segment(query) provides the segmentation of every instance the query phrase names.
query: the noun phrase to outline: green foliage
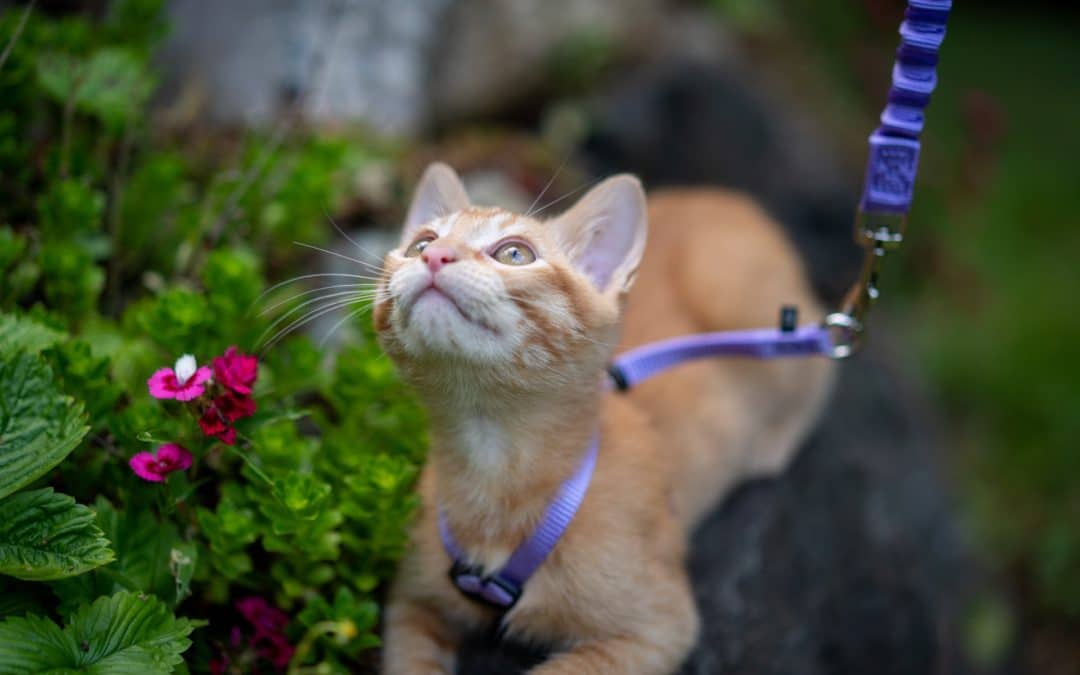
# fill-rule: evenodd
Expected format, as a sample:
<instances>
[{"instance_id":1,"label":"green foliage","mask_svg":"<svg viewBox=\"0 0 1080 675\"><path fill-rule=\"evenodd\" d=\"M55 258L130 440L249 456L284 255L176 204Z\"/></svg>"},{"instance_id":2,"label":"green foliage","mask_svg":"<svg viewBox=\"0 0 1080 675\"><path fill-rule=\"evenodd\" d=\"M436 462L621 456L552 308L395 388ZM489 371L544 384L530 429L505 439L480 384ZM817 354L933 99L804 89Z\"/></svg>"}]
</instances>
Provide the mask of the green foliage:
<instances>
[{"instance_id":1,"label":"green foliage","mask_svg":"<svg viewBox=\"0 0 1080 675\"><path fill-rule=\"evenodd\" d=\"M232 622L222 619L193 634L194 622L176 616L231 617L240 598L258 594L290 614L290 627L282 637L298 647L294 663L322 671L355 671L364 651L377 645L378 597L406 543L405 528L415 509L413 487L425 446L423 417L376 346L370 327L350 326L360 339L339 354L328 354L303 336L288 336L260 356L254 415L234 422L238 435L233 447L205 435L197 420L225 390L219 381L194 402L153 400L146 389L149 376L187 353L207 367L231 345L248 354L299 314L294 312L270 331L271 322L302 303L288 287L267 293L267 282L311 272L313 252L291 242L325 243L332 231L326 216L344 204L364 163L384 159L389 150L350 138L251 135L206 156L192 143L177 144L148 130L146 104L157 79L149 56L164 30L160 0L112 0L99 21L33 12L0 77L0 328L0 618L0 672L170 672L180 664L191 633L190 670L205 673L210 658L267 667L255 646L232 643ZM153 484L134 475L128 461L165 443L179 443L193 456L192 466ZM0 45L8 42L22 11L0 12Z\"/></svg>"},{"instance_id":2,"label":"green foliage","mask_svg":"<svg viewBox=\"0 0 1080 675\"><path fill-rule=\"evenodd\" d=\"M65 338L64 334L45 325L29 319L19 319L12 315L0 314L0 354L13 354L18 351L24 351L35 353L48 348Z\"/></svg>"},{"instance_id":3,"label":"green foliage","mask_svg":"<svg viewBox=\"0 0 1080 675\"><path fill-rule=\"evenodd\" d=\"M16 301L24 296L36 283L40 274L40 268L35 261L25 255L29 247L28 238L15 233L10 227L0 227L0 308L11 308Z\"/></svg>"},{"instance_id":4,"label":"green foliage","mask_svg":"<svg viewBox=\"0 0 1080 675\"><path fill-rule=\"evenodd\" d=\"M61 394L53 381L51 369L40 357L28 352L0 352L0 498L5 497L36 480L62 461L76 446L87 433L82 405Z\"/></svg>"},{"instance_id":5,"label":"green foliage","mask_svg":"<svg viewBox=\"0 0 1080 675\"><path fill-rule=\"evenodd\" d=\"M108 597L103 597L75 612L63 629L49 619L32 616L0 620L0 674L21 675L26 673L55 672L109 675L144 675L148 673L170 674L182 661L181 655L191 643L187 637L194 628L190 621L174 617L162 602L153 597L124 592Z\"/></svg>"},{"instance_id":6,"label":"green foliage","mask_svg":"<svg viewBox=\"0 0 1080 675\"><path fill-rule=\"evenodd\" d=\"M113 553L109 548L109 542L95 523L94 513L68 496L56 493L50 488L14 494L0 500L0 573L28 580L49 580L77 575L109 562L113 559Z\"/></svg>"},{"instance_id":7,"label":"green foliage","mask_svg":"<svg viewBox=\"0 0 1080 675\"><path fill-rule=\"evenodd\" d=\"M131 122L140 111L152 90L153 83L147 71L145 62L132 51L122 48L103 48L92 53L88 58L55 52L41 54L37 61L37 78L42 90L62 105L71 106L101 120L111 130L118 131Z\"/></svg>"},{"instance_id":8,"label":"green foliage","mask_svg":"<svg viewBox=\"0 0 1080 675\"><path fill-rule=\"evenodd\" d=\"M1071 31L1051 20L1032 17L1015 25L994 14L974 13L949 37L948 77L965 84L944 90L942 98L935 98L929 144L938 149L916 218L934 226L927 244L936 261L915 318L926 364L951 415L961 422L968 451L962 471L969 507L984 545L1001 565L1020 572L1030 607L1051 615L1080 619L1080 494L1077 490L1075 458L1080 442L1080 390L1075 386L1080 369L1080 321L1072 308L1080 288L1080 272L1068 255L1080 242L1075 223L1080 204L1074 158L1080 147L1076 135L1061 135L1057 129L1080 116L1080 99L1074 91L1045 84L1068 75L1066 63L1080 55ZM1008 69L1008 63L1029 63L1028 73ZM1002 36L989 44L986 35ZM972 94L964 88L993 94Z\"/></svg>"}]
</instances>

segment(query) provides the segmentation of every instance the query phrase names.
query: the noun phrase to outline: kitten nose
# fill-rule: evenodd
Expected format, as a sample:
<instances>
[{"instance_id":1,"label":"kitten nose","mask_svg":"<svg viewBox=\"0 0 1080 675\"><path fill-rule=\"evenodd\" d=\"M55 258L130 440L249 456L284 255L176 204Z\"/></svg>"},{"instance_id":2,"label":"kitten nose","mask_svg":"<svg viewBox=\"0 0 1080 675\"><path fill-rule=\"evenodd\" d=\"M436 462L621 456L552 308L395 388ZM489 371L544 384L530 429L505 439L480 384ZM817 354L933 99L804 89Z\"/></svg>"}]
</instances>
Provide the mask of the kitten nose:
<instances>
[{"instance_id":1,"label":"kitten nose","mask_svg":"<svg viewBox=\"0 0 1080 675\"><path fill-rule=\"evenodd\" d=\"M422 251L421 258L427 265L432 274L436 273L440 269L447 264L457 261L457 255L455 251L449 247L435 246L428 246Z\"/></svg>"}]
</instances>

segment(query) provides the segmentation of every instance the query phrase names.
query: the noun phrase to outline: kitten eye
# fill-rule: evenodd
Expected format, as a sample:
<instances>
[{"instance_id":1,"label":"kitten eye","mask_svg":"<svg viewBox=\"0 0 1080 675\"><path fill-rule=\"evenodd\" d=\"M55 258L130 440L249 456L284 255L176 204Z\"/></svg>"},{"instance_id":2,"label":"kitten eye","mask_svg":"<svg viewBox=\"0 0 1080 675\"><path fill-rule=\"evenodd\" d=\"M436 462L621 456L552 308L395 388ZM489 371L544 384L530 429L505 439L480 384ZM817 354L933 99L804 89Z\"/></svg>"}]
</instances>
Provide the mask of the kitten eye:
<instances>
[{"instance_id":1,"label":"kitten eye","mask_svg":"<svg viewBox=\"0 0 1080 675\"><path fill-rule=\"evenodd\" d=\"M509 242L500 246L491 254L494 259L499 262L506 265L518 266L527 265L535 261L537 257L533 250L523 243L517 242Z\"/></svg>"},{"instance_id":2,"label":"kitten eye","mask_svg":"<svg viewBox=\"0 0 1080 675\"><path fill-rule=\"evenodd\" d=\"M418 257L428 245L437 238L432 234L428 233L422 235L411 244L404 252L404 257Z\"/></svg>"}]
</instances>

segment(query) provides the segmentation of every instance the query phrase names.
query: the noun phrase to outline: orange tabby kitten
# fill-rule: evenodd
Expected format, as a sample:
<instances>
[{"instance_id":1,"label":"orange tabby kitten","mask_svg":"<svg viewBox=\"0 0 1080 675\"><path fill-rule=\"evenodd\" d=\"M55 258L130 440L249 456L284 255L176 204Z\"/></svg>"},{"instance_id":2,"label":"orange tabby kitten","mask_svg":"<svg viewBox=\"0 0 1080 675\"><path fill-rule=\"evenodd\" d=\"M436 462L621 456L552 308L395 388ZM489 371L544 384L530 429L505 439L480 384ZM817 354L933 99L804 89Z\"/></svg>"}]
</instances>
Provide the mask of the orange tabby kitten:
<instances>
[{"instance_id":1,"label":"orange tabby kitten","mask_svg":"<svg viewBox=\"0 0 1080 675\"><path fill-rule=\"evenodd\" d=\"M698 620L684 565L688 531L738 480L782 470L826 401L833 367L826 359L712 359L683 366L623 394L607 392L605 368L622 333L622 348L676 335L772 325L782 304L797 304L808 321L822 318L797 256L773 222L746 198L714 190L671 191L653 195L648 205L638 180L623 174L598 185L564 215L546 222L500 209L471 206L461 182L449 167L435 163L424 174L407 217L400 247L387 255L374 313L379 339L429 411L432 448L419 485L422 506L385 615L384 672L392 675L454 673L457 647L463 634L500 622L510 636L554 647L559 653L531 671L537 675L666 674L678 668L697 638ZM597 430L601 445L592 481L579 510L558 545L527 584L519 602L505 615L463 597L447 577L451 561L439 538L438 508L470 561L495 570L534 529L560 484L573 473ZM651 221L651 240L646 254L647 221Z\"/></svg>"}]
</instances>

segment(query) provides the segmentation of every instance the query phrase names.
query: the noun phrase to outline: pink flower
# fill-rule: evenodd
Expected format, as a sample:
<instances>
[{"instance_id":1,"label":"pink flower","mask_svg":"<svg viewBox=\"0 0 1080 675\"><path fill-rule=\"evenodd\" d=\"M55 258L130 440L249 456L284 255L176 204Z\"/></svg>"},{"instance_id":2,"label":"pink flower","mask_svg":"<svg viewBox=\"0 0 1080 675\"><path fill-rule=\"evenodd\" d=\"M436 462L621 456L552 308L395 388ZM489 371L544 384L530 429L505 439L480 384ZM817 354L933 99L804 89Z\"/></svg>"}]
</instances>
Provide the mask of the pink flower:
<instances>
[{"instance_id":1,"label":"pink flower","mask_svg":"<svg viewBox=\"0 0 1080 675\"><path fill-rule=\"evenodd\" d=\"M216 357L213 361L214 374L218 382L227 389L238 394L250 395L258 373L258 360L255 356L247 355L238 352L236 346L230 346L222 357Z\"/></svg>"},{"instance_id":2,"label":"pink flower","mask_svg":"<svg viewBox=\"0 0 1080 675\"><path fill-rule=\"evenodd\" d=\"M227 673L230 661L227 655L223 655L213 659L209 662L209 668L211 675L224 675Z\"/></svg>"},{"instance_id":3,"label":"pink flower","mask_svg":"<svg viewBox=\"0 0 1080 675\"><path fill-rule=\"evenodd\" d=\"M256 404L252 398L228 393L214 399L213 404L218 410L227 422L233 422L240 419L252 416L255 412L256 408Z\"/></svg>"},{"instance_id":4,"label":"pink flower","mask_svg":"<svg viewBox=\"0 0 1080 675\"><path fill-rule=\"evenodd\" d=\"M180 445L170 443L159 446L155 454L148 452L139 452L129 460L129 464L133 471L142 479L152 482L163 482L171 472L186 470L192 463L192 454Z\"/></svg>"},{"instance_id":5,"label":"pink flower","mask_svg":"<svg viewBox=\"0 0 1080 675\"><path fill-rule=\"evenodd\" d=\"M273 665L279 669L283 669L288 666L295 652L295 647L290 644L285 636L281 634L271 634L266 636L265 642L268 643L258 650L258 654L270 661ZM259 640L255 640L252 645L256 644Z\"/></svg>"},{"instance_id":6,"label":"pink flower","mask_svg":"<svg viewBox=\"0 0 1080 675\"><path fill-rule=\"evenodd\" d=\"M149 392L154 397L160 399L175 399L181 401L187 401L197 398L203 394L205 390L204 384L213 376L210 367L197 367L195 359L191 354L185 354L177 360L174 368L162 368L155 372L148 381Z\"/></svg>"},{"instance_id":7,"label":"pink flower","mask_svg":"<svg viewBox=\"0 0 1080 675\"><path fill-rule=\"evenodd\" d=\"M236 436L236 429L228 425L222 415L215 406L210 405L198 421L199 425L205 435L217 438L228 445L234 445Z\"/></svg>"},{"instance_id":8,"label":"pink flower","mask_svg":"<svg viewBox=\"0 0 1080 675\"><path fill-rule=\"evenodd\" d=\"M289 623L289 617L281 610L269 605L264 598L256 596L249 596L236 602L236 608L247 621L254 627L256 640L268 635L282 633Z\"/></svg>"},{"instance_id":9,"label":"pink flower","mask_svg":"<svg viewBox=\"0 0 1080 675\"><path fill-rule=\"evenodd\" d=\"M236 604L237 609L254 628L254 635L249 641L250 646L257 648L260 656L267 659L277 668L283 668L287 666L296 650L288 641L284 633L289 623L289 617L279 609L272 607L261 597L252 596L239 600Z\"/></svg>"}]
</instances>

